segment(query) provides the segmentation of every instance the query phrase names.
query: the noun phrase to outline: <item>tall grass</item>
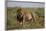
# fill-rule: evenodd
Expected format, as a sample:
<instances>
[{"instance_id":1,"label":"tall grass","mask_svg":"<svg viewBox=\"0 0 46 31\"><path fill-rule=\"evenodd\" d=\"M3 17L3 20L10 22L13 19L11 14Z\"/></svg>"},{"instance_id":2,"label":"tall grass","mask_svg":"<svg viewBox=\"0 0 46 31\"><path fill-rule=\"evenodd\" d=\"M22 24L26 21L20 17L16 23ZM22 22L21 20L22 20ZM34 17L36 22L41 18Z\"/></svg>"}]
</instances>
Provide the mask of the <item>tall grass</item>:
<instances>
[{"instance_id":1,"label":"tall grass","mask_svg":"<svg viewBox=\"0 0 46 31\"><path fill-rule=\"evenodd\" d=\"M44 8L21 8L21 9L25 10L24 9L28 11L30 12L28 13L34 13L36 15L34 15L36 20L37 21L32 23L30 22L26 22L22 25L24 26L18 24L16 18L16 12L19 8L20 7L13 7L15 8L8 7L7 10L7 16L8 14L7 18L8 16L7 21L7 29L29 29L40 28L44 28Z\"/></svg>"}]
</instances>

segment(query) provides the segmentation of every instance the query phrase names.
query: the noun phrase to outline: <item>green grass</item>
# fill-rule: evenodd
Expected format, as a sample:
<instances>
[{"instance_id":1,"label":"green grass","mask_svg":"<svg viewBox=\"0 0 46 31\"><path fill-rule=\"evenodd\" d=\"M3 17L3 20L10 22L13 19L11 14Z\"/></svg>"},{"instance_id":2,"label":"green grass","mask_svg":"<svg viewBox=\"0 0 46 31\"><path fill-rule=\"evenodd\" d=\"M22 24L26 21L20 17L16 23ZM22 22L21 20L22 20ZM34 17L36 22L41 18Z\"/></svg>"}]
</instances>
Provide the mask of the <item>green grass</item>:
<instances>
[{"instance_id":1,"label":"green grass","mask_svg":"<svg viewBox=\"0 0 46 31\"><path fill-rule=\"evenodd\" d=\"M35 14L34 17L35 15L36 22L31 23L29 20L28 24L26 21L23 25L24 26L17 24L16 16L16 12L19 8L20 7L9 8L11 7L7 8L7 14L8 12L7 16L8 14L7 22L6 26L7 24L7 29L31 29L40 28L44 28L44 8L22 8L20 9L25 9L29 11L30 14L31 12Z\"/></svg>"}]
</instances>

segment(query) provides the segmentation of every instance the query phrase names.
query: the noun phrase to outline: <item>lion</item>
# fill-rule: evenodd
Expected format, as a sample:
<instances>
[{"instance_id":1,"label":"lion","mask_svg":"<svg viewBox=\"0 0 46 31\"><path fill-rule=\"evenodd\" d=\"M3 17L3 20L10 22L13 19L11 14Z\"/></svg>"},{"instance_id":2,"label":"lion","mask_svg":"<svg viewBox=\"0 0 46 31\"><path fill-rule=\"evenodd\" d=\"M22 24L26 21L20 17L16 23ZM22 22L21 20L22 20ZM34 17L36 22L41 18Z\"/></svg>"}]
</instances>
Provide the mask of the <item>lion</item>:
<instances>
[{"instance_id":1,"label":"lion","mask_svg":"<svg viewBox=\"0 0 46 31\"><path fill-rule=\"evenodd\" d=\"M32 21L31 22L35 21L34 17L32 13L31 11L31 14L28 10L24 9L21 9L21 8L17 10L17 21L21 24L25 23L23 22L27 22L30 21L28 22Z\"/></svg>"}]
</instances>

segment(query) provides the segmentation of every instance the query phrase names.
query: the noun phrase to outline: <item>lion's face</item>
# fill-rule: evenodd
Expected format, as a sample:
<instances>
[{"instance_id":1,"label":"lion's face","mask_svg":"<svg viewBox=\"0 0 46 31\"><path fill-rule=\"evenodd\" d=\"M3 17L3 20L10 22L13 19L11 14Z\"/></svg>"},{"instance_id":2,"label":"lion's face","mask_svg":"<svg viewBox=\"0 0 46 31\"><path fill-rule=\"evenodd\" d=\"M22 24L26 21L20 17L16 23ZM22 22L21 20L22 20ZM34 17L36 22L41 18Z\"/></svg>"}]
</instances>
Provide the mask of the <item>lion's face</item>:
<instances>
[{"instance_id":1,"label":"lion's face","mask_svg":"<svg viewBox=\"0 0 46 31\"><path fill-rule=\"evenodd\" d=\"M17 12L17 20L20 22L24 21L23 20L23 15L22 10L19 9Z\"/></svg>"}]
</instances>

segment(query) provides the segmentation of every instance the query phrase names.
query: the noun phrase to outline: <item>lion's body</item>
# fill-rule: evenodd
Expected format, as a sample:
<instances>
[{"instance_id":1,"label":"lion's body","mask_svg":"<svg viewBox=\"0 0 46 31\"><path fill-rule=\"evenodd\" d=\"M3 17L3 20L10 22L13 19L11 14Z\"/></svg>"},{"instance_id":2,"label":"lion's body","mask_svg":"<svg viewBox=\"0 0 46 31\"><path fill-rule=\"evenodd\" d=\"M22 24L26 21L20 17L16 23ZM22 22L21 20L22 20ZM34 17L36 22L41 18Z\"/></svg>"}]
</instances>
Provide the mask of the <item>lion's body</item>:
<instances>
[{"instance_id":1,"label":"lion's body","mask_svg":"<svg viewBox=\"0 0 46 31\"><path fill-rule=\"evenodd\" d=\"M32 20L33 18L33 14L32 14L27 11L25 11L21 9L22 10L18 10L17 15L17 21L18 19L19 23L22 23L28 21L34 21ZM19 12L19 13L18 14L18 12Z\"/></svg>"}]
</instances>

